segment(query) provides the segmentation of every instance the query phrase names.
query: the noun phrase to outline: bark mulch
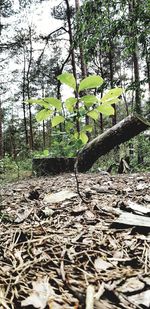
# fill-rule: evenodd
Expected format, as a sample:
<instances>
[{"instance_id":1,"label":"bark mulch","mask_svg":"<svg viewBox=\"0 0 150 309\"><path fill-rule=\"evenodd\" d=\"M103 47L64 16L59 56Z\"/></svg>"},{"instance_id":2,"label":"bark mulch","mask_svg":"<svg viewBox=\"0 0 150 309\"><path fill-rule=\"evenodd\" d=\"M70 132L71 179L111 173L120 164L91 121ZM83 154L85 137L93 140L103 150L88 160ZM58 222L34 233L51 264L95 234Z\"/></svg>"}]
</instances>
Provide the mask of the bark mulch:
<instances>
[{"instance_id":1,"label":"bark mulch","mask_svg":"<svg viewBox=\"0 0 150 309\"><path fill-rule=\"evenodd\" d=\"M77 193L74 174L64 174L47 178L34 178L3 186L0 190L0 309L18 308L63 309L78 308L95 309L109 309L150 308L150 173L144 174L133 174L112 176L106 173L92 174L78 174L80 191L87 203L84 203Z\"/></svg>"}]
</instances>

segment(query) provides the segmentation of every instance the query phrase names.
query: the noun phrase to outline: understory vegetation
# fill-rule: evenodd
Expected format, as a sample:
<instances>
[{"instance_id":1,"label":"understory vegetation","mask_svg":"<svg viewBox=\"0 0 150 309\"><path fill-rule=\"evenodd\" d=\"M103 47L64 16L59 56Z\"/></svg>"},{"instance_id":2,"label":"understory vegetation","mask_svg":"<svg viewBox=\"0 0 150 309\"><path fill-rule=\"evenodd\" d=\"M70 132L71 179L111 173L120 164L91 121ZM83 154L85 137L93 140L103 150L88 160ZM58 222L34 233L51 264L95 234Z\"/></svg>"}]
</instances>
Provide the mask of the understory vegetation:
<instances>
[{"instance_id":1,"label":"understory vegetation","mask_svg":"<svg viewBox=\"0 0 150 309\"><path fill-rule=\"evenodd\" d=\"M95 173L110 171L111 174L118 174L119 163L122 158L130 157L129 167L122 172L129 173L146 172L150 172L150 143L149 138L145 138L141 133L140 136L133 139L129 142L127 142L122 145L117 149L111 151L107 154L99 159L93 166L90 171L91 172ZM59 137L58 140L55 139L52 145L52 151L47 149L39 151L35 151L29 155L28 151L22 155L18 155L15 159L8 154L4 158L0 160L0 184L2 184L13 181L17 181L25 178L29 178L36 175L32 170L32 158L55 157L59 156L60 157L75 157L79 145L72 145L71 141L69 146L65 139L65 142L59 142ZM142 146L141 149L140 156L139 158L138 145L139 141ZM66 141L66 147L64 146Z\"/></svg>"}]
</instances>

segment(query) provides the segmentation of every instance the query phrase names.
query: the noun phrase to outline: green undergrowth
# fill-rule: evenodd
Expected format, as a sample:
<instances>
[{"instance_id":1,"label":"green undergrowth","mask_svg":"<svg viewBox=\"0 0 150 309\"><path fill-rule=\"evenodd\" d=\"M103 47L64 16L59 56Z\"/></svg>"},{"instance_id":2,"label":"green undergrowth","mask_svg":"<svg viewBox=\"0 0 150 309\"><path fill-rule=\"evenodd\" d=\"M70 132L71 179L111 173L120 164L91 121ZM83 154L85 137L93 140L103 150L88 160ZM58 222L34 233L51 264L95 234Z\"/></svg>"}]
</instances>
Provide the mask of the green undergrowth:
<instances>
[{"instance_id":1,"label":"green undergrowth","mask_svg":"<svg viewBox=\"0 0 150 309\"><path fill-rule=\"evenodd\" d=\"M118 174L118 169L120 160L129 157L129 169L126 170L126 173L131 173L150 172L150 139L143 135L139 135L139 136L125 143L114 149L107 154L98 159L89 171L89 172L98 173L101 171L108 171L112 174ZM72 145L72 142L65 147L65 143L61 145L61 141L56 140L57 142L53 144L52 151L48 150L32 152L32 154L25 153L27 154L22 157L18 157L15 161L11 156L7 155L2 159L0 161L0 186L10 182L18 181L32 176L32 158L35 157L41 158L46 157L73 157L77 151L78 145Z\"/></svg>"},{"instance_id":2,"label":"green undergrowth","mask_svg":"<svg viewBox=\"0 0 150 309\"><path fill-rule=\"evenodd\" d=\"M26 158L21 159L17 160L19 159L14 160L13 158L9 156L5 156L4 158L0 160L0 185L3 185L10 182L13 182L30 177L32 174L32 159L30 158L24 159Z\"/></svg>"}]
</instances>

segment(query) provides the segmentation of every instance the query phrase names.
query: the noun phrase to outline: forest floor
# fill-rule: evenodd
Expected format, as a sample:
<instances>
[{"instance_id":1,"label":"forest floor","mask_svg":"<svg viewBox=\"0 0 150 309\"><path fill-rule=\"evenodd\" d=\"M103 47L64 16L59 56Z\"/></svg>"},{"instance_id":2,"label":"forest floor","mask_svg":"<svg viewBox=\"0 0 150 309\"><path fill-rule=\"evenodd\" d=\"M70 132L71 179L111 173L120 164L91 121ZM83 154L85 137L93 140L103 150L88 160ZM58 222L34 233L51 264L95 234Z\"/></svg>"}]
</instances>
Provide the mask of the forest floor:
<instances>
[{"instance_id":1,"label":"forest floor","mask_svg":"<svg viewBox=\"0 0 150 309\"><path fill-rule=\"evenodd\" d=\"M11 309L27 308L68 309L72 308L101 309L109 309L150 308L150 173L119 175L114 176L102 173L96 174L78 174L80 192L86 201L85 202L77 195L75 174L64 174L57 176L38 178L32 178L5 185L0 190L0 308Z\"/></svg>"}]
</instances>

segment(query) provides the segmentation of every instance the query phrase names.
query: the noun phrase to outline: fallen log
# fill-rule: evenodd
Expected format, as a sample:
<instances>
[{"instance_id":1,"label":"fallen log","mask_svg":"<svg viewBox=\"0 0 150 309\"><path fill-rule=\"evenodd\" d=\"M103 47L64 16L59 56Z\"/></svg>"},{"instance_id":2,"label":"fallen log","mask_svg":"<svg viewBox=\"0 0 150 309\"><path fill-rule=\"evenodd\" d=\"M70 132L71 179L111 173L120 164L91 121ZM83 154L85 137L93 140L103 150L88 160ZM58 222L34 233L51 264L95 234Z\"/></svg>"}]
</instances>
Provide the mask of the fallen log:
<instances>
[{"instance_id":1,"label":"fallen log","mask_svg":"<svg viewBox=\"0 0 150 309\"><path fill-rule=\"evenodd\" d=\"M144 118L137 114L132 114L127 117L94 139L85 145L79 152L76 164L77 170L80 172L85 172L90 169L96 160L103 155L104 155L114 148L116 146L129 140L150 127L150 123L144 119Z\"/></svg>"}]
</instances>

